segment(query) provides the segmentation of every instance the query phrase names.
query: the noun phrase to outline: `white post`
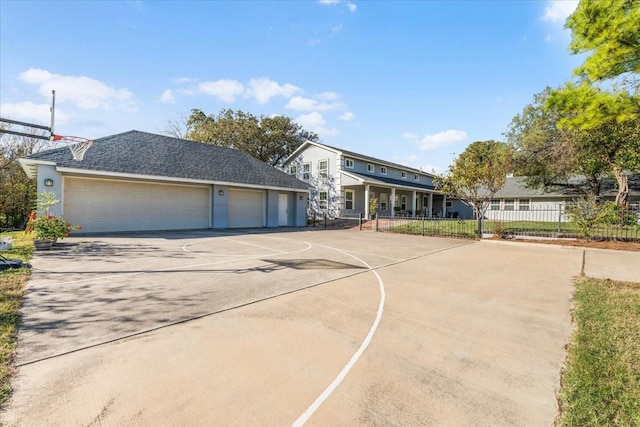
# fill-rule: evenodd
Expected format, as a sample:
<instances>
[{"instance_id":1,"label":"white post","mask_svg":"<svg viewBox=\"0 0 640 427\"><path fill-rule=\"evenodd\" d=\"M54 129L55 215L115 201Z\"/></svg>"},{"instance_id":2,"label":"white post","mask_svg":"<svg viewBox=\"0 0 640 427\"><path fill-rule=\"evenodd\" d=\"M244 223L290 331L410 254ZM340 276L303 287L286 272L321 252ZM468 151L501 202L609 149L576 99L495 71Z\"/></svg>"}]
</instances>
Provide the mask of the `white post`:
<instances>
[{"instance_id":1,"label":"white post","mask_svg":"<svg viewBox=\"0 0 640 427\"><path fill-rule=\"evenodd\" d=\"M446 202L447 198L445 194L443 197L442 206L443 218L446 218Z\"/></svg>"},{"instance_id":2,"label":"white post","mask_svg":"<svg viewBox=\"0 0 640 427\"><path fill-rule=\"evenodd\" d=\"M430 218L432 217L433 209L433 193L429 193L428 204L428 217Z\"/></svg>"},{"instance_id":3,"label":"white post","mask_svg":"<svg viewBox=\"0 0 640 427\"><path fill-rule=\"evenodd\" d=\"M365 186L365 206L364 211L365 219L369 220L369 196L370 186L371 185L367 184Z\"/></svg>"},{"instance_id":4,"label":"white post","mask_svg":"<svg viewBox=\"0 0 640 427\"><path fill-rule=\"evenodd\" d=\"M391 209L391 217L394 217L395 215L395 199L396 197L395 192L395 188L392 188L391 191L390 201Z\"/></svg>"},{"instance_id":5,"label":"white post","mask_svg":"<svg viewBox=\"0 0 640 427\"><path fill-rule=\"evenodd\" d=\"M416 191L412 191L412 207L413 205L412 212L412 217L414 217L416 216L417 198L417 193Z\"/></svg>"}]
</instances>

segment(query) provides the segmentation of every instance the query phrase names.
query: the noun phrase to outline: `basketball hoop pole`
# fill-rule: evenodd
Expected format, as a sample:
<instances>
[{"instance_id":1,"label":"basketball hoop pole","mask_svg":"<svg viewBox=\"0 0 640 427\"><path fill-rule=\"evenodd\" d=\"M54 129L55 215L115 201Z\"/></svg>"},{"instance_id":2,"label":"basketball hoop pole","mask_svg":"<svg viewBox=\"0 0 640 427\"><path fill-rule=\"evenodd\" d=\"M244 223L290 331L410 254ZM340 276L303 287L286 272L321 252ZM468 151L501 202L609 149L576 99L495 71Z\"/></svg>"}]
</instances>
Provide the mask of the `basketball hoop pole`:
<instances>
[{"instance_id":1,"label":"basketball hoop pole","mask_svg":"<svg viewBox=\"0 0 640 427\"><path fill-rule=\"evenodd\" d=\"M49 128L51 135L52 139L55 134L54 126L55 124L54 122L55 118L55 90L52 90L52 104L50 108L51 116L51 121L50 128Z\"/></svg>"},{"instance_id":2,"label":"basketball hoop pole","mask_svg":"<svg viewBox=\"0 0 640 427\"><path fill-rule=\"evenodd\" d=\"M0 122L21 126L34 129L41 129L49 132L49 136L40 135L17 131L9 129L0 128L0 134L4 133L14 135L25 137L52 141L54 134L55 105L55 90L52 90L52 104L50 108L51 116L51 122L50 127L42 125L9 119L0 117Z\"/></svg>"}]
</instances>

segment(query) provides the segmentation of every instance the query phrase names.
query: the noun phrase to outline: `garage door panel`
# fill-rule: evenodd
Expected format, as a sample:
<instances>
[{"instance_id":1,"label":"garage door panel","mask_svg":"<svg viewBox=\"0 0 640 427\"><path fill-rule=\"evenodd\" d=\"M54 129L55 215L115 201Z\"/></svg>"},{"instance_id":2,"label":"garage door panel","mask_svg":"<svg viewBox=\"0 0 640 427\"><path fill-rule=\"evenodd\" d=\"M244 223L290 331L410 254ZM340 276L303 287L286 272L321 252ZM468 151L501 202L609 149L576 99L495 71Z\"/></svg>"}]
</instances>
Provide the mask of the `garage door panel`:
<instances>
[{"instance_id":1,"label":"garage door panel","mask_svg":"<svg viewBox=\"0 0 640 427\"><path fill-rule=\"evenodd\" d=\"M64 216L69 222L81 225L86 232L188 229L209 228L209 186L186 186L110 180L96 180L77 178L65 178L64 193Z\"/></svg>"},{"instance_id":2,"label":"garage door panel","mask_svg":"<svg viewBox=\"0 0 640 427\"><path fill-rule=\"evenodd\" d=\"M265 206L265 201L266 195L264 191L258 190L234 189L230 189L228 200L228 227L232 228L249 227L264 227L266 211Z\"/></svg>"}]
</instances>

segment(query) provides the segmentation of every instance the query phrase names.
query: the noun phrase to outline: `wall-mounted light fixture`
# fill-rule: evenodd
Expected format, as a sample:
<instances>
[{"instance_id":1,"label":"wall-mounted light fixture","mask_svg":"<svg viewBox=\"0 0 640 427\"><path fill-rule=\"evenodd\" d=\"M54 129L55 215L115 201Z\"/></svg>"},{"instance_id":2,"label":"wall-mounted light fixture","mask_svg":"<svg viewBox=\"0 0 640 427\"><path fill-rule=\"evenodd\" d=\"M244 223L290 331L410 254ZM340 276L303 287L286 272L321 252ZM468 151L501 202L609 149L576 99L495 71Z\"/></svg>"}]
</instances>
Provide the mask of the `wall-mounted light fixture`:
<instances>
[{"instance_id":1,"label":"wall-mounted light fixture","mask_svg":"<svg viewBox=\"0 0 640 427\"><path fill-rule=\"evenodd\" d=\"M44 180L44 185L47 187L52 187L54 183L52 179L47 178L47 179Z\"/></svg>"},{"instance_id":2,"label":"wall-mounted light fixture","mask_svg":"<svg viewBox=\"0 0 640 427\"><path fill-rule=\"evenodd\" d=\"M304 200L303 199L303 195L300 195L299 198L300 201Z\"/></svg>"},{"instance_id":3,"label":"wall-mounted light fixture","mask_svg":"<svg viewBox=\"0 0 640 427\"><path fill-rule=\"evenodd\" d=\"M224 195L224 190L220 189L218 192L219 195L222 196Z\"/></svg>"}]
</instances>

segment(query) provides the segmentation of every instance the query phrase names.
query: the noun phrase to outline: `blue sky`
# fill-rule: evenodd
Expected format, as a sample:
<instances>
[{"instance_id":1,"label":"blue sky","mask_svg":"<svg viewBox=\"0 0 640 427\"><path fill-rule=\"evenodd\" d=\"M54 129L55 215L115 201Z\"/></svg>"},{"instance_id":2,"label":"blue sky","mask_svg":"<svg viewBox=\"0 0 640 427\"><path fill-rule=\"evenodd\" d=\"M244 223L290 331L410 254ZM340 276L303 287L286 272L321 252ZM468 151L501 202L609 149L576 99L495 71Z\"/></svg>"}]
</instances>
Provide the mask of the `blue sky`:
<instances>
[{"instance_id":1,"label":"blue sky","mask_svg":"<svg viewBox=\"0 0 640 427\"><path fill-rule=\"evenodd\" d=\"M566 17L576 8L577 1L339 1L114 1L32 1L0 0L0 117L49 125L51 90L56 89L56 133L93 139L134 129L162 134L169 124L197 108L212 115L227 107L259 115L287 114L307 129L317 132L324 143L408 165L442 172L471 141L490 139L502 140L510 120L546 86L555 87L570 79L581 58L569 54L570 33L563 28Z\"/></svg>"}]
</instances>

